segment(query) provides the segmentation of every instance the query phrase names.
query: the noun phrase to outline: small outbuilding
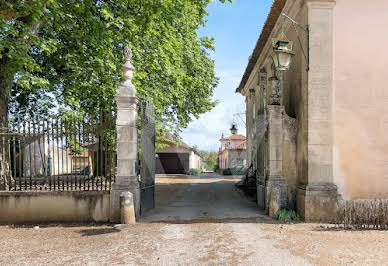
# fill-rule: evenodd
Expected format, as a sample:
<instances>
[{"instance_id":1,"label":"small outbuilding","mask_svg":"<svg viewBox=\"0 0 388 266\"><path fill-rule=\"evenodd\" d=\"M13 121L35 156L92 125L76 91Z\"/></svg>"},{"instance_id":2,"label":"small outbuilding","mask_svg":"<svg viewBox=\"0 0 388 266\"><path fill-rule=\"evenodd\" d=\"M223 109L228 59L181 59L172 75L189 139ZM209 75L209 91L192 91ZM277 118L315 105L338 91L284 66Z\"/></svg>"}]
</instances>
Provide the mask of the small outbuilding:
<instances>
[{"instance_id":1,"label":"small outbuilding","mask_svg":"<svg viewBox=\"0 0 388 266\"><path fill-rule=\"evenodd\" d=\"M197 150L191 147L182 141L176 141L171 138L171 140L162 141L167 146L156 151L157 156L156 161L156 174L186 174L189 169L197 168L201 168L201 159Z\"/></svg>"}]
</instances>

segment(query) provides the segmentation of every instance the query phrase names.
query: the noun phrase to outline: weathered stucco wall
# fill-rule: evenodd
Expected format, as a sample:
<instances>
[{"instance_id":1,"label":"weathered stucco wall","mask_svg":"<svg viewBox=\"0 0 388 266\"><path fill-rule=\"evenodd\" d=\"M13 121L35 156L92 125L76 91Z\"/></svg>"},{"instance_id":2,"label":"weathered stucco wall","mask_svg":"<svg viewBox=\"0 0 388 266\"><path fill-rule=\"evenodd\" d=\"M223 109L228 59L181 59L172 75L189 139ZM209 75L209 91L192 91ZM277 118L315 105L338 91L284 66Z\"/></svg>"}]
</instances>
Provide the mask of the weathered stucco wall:
<instances>
[{"instance_id":1,"label":"weathered stucco wall","mask_svg":"<svg viewBox=\"0 0 388 266\"><path fill-rule=\"evenodd\" d=\"M289 21L286 20L286 34L289 39L294 42L293 47L295 53L290 70L284 72L283 81L283 91L282 96L285 113L284 117L290 119L294 118L293 125L296 129L291 132L290 125L284 125L283 148L283 176L287 182L288 202L290 208L295 208L296 202L297 187L308 184L308 170L307 166L308 156L307 146L308 124L307 83L308 73L306 70L307 66L302 49L298 41L297 36ZM286 5L285 12L292 17L302 25L308 25L307 7L298 3L289 1ZM299 34L304 50L307 51L307 35L302 30L298 29Z\"/></svg>"},{"instance_id":2,"label":"weathered stucco wall","mask_svg":"<svg viewBox=\"0 0 388 266\"><path fill-rule=\"evenodd\" d=\"M62 222L109 222L109 216L110 196L109 192L55 192L0 192L0 224L37 223Z\"/></svg>"},{"instance_id":3,"label":"weathered stucco wall","mask_svg":"<svg viewBox=\"0 0 388 266\"><path fill-rule=\"evenodd\" d=\"M290 69L284 73L283 94L283 102L286 114L291 117L297 119L296 152L296 165L297 185L306 185L308 182L308 169L307 165L308 155L307 143L308 137L308 123L307 82L308 74L306 70L307 65L301 48L298 42L297 35L289 23L288 24L287 37L294 42L293 48L295 55L293 58L292 65ZM308 23L307 9L305 5L300 9L300 4L294 4L292 9L288 12L292 17L302 25L307 25ZM307 36L303 31L299 29L299 34L305 50L307 52ZM287 156L293 156L292 152L283 159L287 161L291 162L295 159ZM290 185L294 187L292 172L290 169Z\"/></svg>"},{"instance_id":4,"label":"weathered stucco wall","mask_svg":"<svg viewBox=\"0 0 388 266\"><path fill-rule=\"evenodd\" d=\"M365 198L388 197L388 69L388 36L385 28L388 23L388 1L384 0L367 1L363 0L338 0L334 9L334 112L334 180L344 198L353 199Z\"/></svg>"}]
</instances>

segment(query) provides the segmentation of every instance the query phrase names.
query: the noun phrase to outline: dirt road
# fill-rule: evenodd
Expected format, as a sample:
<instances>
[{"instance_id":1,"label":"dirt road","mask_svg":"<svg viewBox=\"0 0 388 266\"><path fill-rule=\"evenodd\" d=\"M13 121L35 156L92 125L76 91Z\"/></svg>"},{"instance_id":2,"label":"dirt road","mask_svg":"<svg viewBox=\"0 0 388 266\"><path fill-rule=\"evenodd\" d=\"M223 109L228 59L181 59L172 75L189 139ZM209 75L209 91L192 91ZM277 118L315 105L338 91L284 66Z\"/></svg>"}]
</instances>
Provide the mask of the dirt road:
<instances>
[{"instance_id":1,"label":"dirt road","mask_svg":"<svg viewBox=\"0 0 388 266\"><path fill-rule=\"evenodd\" d=\"M0 265L44 264L103 265L119 264L134 265L306 265L310 264L331 265L388 265L388 231L349 231L337 230L334 226L314 224L280 224L261 214L254 207L254 203L242 197L234 188L235 179L226 179L212 175L193 179L183 176L160 176L157 180L157 208L144 217L141 222L133 226L97 225L93 226L65 225L40 225L39 229L8 226L0 226Z\"/></svg>"}]
</instances>

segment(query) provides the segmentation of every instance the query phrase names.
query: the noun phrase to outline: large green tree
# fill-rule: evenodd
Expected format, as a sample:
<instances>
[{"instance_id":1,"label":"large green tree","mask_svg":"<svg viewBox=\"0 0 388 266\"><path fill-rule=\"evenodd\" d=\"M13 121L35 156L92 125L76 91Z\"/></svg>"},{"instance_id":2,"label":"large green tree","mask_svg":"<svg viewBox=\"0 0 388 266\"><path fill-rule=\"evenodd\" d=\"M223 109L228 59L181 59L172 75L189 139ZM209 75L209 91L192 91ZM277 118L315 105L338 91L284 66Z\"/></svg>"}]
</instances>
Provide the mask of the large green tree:
<instances>
[{"instance_id":1,"label":"large green tree","mask_svg":"<svg viewBox=\"0 0 388 266\"><path fill-rule=\"evenodd\" d=\"M215 103L211 100L213 89L217 83L214 71L214 62L209 58L208 51L214 48L212 39L205 37L199 38L196 30L205 24L206 10L209 0L127 0L108 1L50 0L13 0L9 1L0 0L0 92L1 106L0 115L5 116L10 106L12 112L19 114L43 112L54 104L79 115L96 114L113 104L113 96L120 80L121 74L120 67L123 61L122 49L126 45L130 45L134 53L133 62L137 69L134 80L140 96L150 99L154 102L159 118L171 127L180 128L186 126L190 119L211 109ZM8 104L11 97L12 105Z\"/></svg>"},{"instance_id":2,"label":"large green tree","mask_svg":"<svg viewBox=\"0 0 388 266\"><path fill-rule=\"evenodd\" d=\"M217 83L213 64L208 51L214 49L212 38L198 36L197 30L205 24L206 8L210 0L66 0L0 0L0 119L7 121L9 112L12 116L43 115L54 107L59 108L61 114L65 116L92 117L114 106L114 95L121 79L121 65L123 61L123 47L129 45L134 52L133 63L137 69L134 78L134 83L138 90L139 96L149 99L154 103L159 124L174 131L186 126L192 118L210 110L216 104L212 99L213 90Z\"/></svg>"}]
</instances>

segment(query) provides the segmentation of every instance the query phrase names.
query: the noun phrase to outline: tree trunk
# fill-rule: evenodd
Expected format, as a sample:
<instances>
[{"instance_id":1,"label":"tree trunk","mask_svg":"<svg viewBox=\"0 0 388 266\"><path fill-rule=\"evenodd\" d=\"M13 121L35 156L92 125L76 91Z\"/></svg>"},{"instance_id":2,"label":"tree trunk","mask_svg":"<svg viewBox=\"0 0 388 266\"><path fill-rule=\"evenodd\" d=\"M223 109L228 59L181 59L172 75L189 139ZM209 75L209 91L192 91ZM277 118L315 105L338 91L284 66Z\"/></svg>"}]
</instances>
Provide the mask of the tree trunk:
<instances>
[{"instance_id":1,"label":"tree trunk","mask_svg":"<svg viewBox=\"0 0 388 266\"><path fill-rule=\"evenodd\" d=\"M14 73L11 72L7 66L7 63L3 61L4 62L0 62L0 133L4 133L7 131L8 123L8 108L13 80ZM11 181L10 160L9 148L9 144L8 140L4 134L0 134L0 191L8 188Z\"/></svg>"},{"instance_id":2,"label":"tree trunk","mask_svg":"<svg viewBox=\"0 0 388 266\"><path fill-rule=\"evenodd\" d=\"M15 74L18 70L11 66L11 60L8 56L8 48L3 48L3 50L0 50L1 54L0 63L0 133L8 130L8 119L9 103ZM4 135L0 135L0 190L8 188L12 180L10 161L11 163L9 139ZM16 19L28 25L29 31L33 34L37 34L40 28L40 23L34 23L32 15L28 15L24 17L17 17ZM31 46L30 40L28 38L22 40L26 43L25 49L25 53L27 54Z\"/></svg>"}]
</instances>

